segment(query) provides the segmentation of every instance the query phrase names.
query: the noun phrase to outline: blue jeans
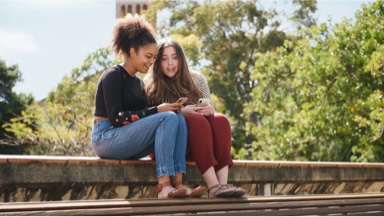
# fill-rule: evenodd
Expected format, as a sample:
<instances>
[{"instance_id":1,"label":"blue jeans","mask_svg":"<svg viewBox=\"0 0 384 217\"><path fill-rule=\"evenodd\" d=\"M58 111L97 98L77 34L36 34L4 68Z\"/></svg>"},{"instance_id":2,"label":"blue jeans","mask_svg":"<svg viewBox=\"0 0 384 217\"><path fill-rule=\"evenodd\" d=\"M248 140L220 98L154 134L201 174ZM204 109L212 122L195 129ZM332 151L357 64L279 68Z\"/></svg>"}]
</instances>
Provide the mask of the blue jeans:
<instances>
[{"instance_id":1,"label":"blue jeans","mask_svg":"<svg viewBox=\"0 0 384 217\"><path fill-rule=\"evenodd\" d=\"M138 159L146 156L151 153L155 152L156 160L156 167L157 177L166 176L171 176L177 173L186 173L186 160L185 160L187 141L187 126L183 116L172 112L162 112L141 119L124 126L115 128L111 124L109 120L101 121L94 124L92 131L92 146L94 151L100 158L117 159Z\"/></svg>"}]
</instances>

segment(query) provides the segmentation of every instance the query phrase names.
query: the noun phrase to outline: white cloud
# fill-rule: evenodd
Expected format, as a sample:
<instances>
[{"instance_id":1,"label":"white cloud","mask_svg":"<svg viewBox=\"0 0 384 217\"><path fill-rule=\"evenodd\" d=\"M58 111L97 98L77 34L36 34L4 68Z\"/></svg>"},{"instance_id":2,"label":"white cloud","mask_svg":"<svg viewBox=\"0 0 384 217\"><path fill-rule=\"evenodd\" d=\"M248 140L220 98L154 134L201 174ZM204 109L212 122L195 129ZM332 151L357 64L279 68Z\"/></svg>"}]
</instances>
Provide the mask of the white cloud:
<instances>
[{"instance_id":1,"label":"white cloud","mask_svg":"<svg viewBox=\"0 0 384 217\"><path fill-rule=\"evenodd\" d=\"M32 36L22 31L11 31L0 28L0 53L5 54L3 53L16 52L31 52L35 51L39 48L38 47L35 41Z\"/></svg>"}]
</instances>

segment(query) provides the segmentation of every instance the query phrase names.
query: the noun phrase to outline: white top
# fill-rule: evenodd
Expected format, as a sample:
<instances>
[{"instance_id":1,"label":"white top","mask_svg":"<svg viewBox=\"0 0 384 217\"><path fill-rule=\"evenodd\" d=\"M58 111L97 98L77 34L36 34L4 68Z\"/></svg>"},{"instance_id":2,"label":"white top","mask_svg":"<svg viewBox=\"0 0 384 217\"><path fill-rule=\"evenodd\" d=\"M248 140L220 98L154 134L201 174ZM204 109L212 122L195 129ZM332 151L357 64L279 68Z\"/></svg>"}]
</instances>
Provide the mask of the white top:
<instances>
[{"instance_id":1,"label":"white top","mask_svg":"<svg viewBox=\"0 0 384 217\"><path fill-rule=\"evenodd\" d=\"M211 102L212 109L212 113L215 113L215 110L213 102L210 94L210 90L207 82L204 76L200 73L196 71L191 71L192 78L194 81L197 87L202 95L203 98L209 98Z\"/></svg>"}]
</instances>

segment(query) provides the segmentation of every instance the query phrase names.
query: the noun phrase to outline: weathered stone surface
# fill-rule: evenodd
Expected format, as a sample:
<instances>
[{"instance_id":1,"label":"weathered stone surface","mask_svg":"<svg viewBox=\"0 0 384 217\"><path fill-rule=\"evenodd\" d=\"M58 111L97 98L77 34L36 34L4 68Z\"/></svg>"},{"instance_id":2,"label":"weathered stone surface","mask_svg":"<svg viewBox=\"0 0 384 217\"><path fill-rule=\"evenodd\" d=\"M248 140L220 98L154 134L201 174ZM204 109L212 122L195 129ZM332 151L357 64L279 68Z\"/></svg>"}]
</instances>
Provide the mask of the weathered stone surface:
<instances>
[{"instance_id":1,"label":"weathered stone surface","mask_svg":"<svg viewBox=\"0 0 384 217\"><path fill-rule=\"evenodd\" d=\"M116 199L135 198L156 198L154 187L157 183L155 161L135 161L103 160L92 157L76 157L22 156L0 155L0 201L5 202L38 201L74 200ZM235 161L229 175L229 183L241 186L246 189L249 195L285 195L318 194L363 193L384 192L384 164L380 163L370 164L345 163L329 162L325 163L311 162L247 161ZM194 163L187 163L187 173L184 177L185 184L192 186L203 184L203 179Z\"/></svg>"}]
</instances>

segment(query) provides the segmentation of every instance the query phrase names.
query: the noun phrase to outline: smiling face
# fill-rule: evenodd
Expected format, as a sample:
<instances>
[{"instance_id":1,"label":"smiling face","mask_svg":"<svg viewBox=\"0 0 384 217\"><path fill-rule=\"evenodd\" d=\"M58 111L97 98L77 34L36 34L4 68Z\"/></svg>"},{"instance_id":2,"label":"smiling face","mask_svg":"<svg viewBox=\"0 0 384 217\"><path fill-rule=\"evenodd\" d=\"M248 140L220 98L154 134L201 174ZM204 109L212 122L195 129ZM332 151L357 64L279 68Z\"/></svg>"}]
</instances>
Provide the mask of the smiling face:
<instances>
[{"instance_id":1,"label":"smiling face","mask_svg":"<svg viewBox=\"0 0 384 217\"><path fill-rule=\"evenodd\" d=\"M132 57L134 61L133 62L135 69L135 70L143 73L147 73L149 69L153 64L157 55L158 52L157 45L153 43L139 48L137 52L132 48L131 49L131 57Z\"/></svg>"},{"instance_id":2,"label":"smiling face","mask_svg":"<svg viewBox=\"0 0 384 217\"><path fill-rule=\"evenodd\" d=\"M161 68L165 76L172 78L178 73L179 66L179 62L175 47L169 46L165 48L164 49L164 50L161 57Z\"/></svg>"}]
</instances>

